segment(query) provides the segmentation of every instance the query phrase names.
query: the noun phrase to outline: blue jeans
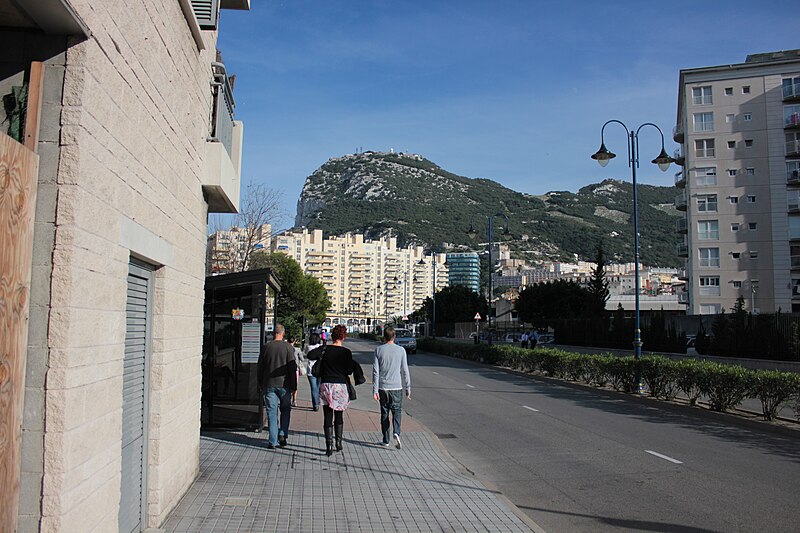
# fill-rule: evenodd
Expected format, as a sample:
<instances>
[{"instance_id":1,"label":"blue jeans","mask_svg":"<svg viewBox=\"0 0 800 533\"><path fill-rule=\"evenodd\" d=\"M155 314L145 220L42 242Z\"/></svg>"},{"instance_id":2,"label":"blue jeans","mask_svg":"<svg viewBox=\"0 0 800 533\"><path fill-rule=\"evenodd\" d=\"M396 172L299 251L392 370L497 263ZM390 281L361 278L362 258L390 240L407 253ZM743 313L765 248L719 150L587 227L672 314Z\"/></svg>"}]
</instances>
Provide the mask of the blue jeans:
<instances>
[{"instance_id":1,"label":"blue jeans","mask_svg":"<svg viewBox=\"0 0 800 533\"><path fill-rule=\"evenodd\" d=\"M312 407L317 408L319 404L319 382L318 378L314 376L310 372L307 375L311 391Z\"/></svg>"},{"instance_id":2,"label":"blue jeans","mask_svg":"<svg viewBox=\"0 0 800 533\"><path fill-rule=\"evenodd\" d=\"M279 435L285 438L288 437L288 431L290 422L291 410L291 391L282 387L268 387L264 389L264 395L268 421L269 433L269 443L275 446L278 444ZM280 426L278 419L278 413L280 409Z\"/></svg>"},{"instance_id":3,"label":"blue jeans","mask_svg":"<svg viewBox=\"0 0 800 533\"><path fill-rule=\"evenodd\" d=\"M389 414L392 413L392 419L393 433L400 435L400 429L402 413L403 390L379 390L379 400L381 412L381 428L383 436L383 443L390 444L392 435L389 431Z\"/></svg>"}]
</instances>

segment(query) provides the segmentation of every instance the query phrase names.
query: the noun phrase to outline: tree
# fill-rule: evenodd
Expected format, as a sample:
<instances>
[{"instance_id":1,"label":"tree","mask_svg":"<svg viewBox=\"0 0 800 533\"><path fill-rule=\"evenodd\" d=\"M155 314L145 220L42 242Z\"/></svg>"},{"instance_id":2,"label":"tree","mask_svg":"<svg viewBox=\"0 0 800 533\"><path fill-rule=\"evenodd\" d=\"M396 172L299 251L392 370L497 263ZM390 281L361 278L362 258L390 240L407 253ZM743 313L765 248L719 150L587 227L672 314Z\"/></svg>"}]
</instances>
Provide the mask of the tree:
<instances>
[{"instance_id":1,"label":"tree","mask_svg":"<svg viewBox=\"0 0 800 533\"><path fill-rule=\"evenodd\" d=\"M605 307L609 297L608 282L605 277L604 269L606 262L604 257L602 241L597 248L596 261L596 266L592 273L592 277L587 288L589 295L587 304L588 312L595 316L602 316L605 312Z\"/></svg>"},{"instance_id":2,"label":"tree","mask_svg":"<svg viewBox=\"0 0 800 533\"><path fill-rule=\"evenodd\" d=\"M233 217L231 230L235 229L236 238L230 242L224 262L223 269L228 272L240 272L254 269L249 266L252 255L259 250L262 243L271 237L272 228L270 223L287 215L283 206L283 192L267 187L263 184L251 184L247 188L242 200L238 214ZM211 225L215 232L223 231L221 218L214 218Z\"/></svg>"},{"instance_id":3,"label":"tree","mask_svg":"<svg viewBox=\"0 0 800 533\"><path fill-rule=\"evenodd\" d=\"M482 297L477 293L464 286L457 285L445 287L436 293L436 323L445 323L467 322L472 321L476 313L484 314L486 303ZM433 317L433 302L430 297L425 299L420 310L414 311L420 316Z\"/></svg>"},{"instance_id":4,"label":"tree","mask_svg":"<svg viewBox=\"0 0 800 533\"><path fill-rule=\"evenodd\" d=\"M294 259L283 253L269 253L257 251L253 256L250 262L250 269L270 268L278 279L281 286L281 291L277 298L276 302L278 321L284 324L290 333L295 336L300 335L304 317L307 325L314 325L322 323L331 304L325 288L317 279L310 275L304 274L301 267Z\"/></svg>"},{"instance_id":5,"label":"tree","mask_svg":"<svg viewBox=\"0 0 800 533\"><path fill-rule=\"evenodd\" d=\"M521 321L541 326L553 320L575 318L586 316L588 292L574 281L557 280L550 283L541 283L525 287L521 292L515 304L515 308Z\"/></svg>"}]
</instances>

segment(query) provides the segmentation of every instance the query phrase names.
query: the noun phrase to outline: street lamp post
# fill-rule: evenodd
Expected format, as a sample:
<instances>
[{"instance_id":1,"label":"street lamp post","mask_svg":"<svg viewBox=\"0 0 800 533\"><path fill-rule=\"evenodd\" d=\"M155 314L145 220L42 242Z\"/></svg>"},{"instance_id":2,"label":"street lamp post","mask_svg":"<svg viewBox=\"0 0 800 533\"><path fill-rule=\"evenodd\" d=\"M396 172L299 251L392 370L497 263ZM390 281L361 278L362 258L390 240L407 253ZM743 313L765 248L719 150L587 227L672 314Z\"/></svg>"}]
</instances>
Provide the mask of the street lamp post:
<instances>
[{"instance_id":1,"label":"street lamp post","mask_svg":"<svg viewBox=\"0 0 800 533\"><path fill-rule=\"evenodd\" d=\"M675 160L667 154L664 148L664 136L662 131L657 125L648 122L641 125L635 130L629 130L625 124L618 120L613 119L606 122L601 129L601 148L590 157L595 160L604 168L616 155L608 150L604 143L604 128L611 123L617 123L624 128L628 137L628 163L632 176L634 233L635 285L635 311L634 356L637 361L641 358L642 342L640 324L640 292L639 259L638 205L637 191L636 170L639 166L639 154L638 139L639 131L645 126L651 126L659 132L661 137L661 153L651 162L658 166L662 172L666 172L668 168ZM637 374L637 387L641 382L641 377Z\"/></svg>"},{"instance_id":2,"label":"street lamp post","mask_svg":"<svg viewBox=\"0 0 800 533\"><path fill-rule=\"evenodd\" d=\"M493 287L492 275L493 267L492 260L493 230L494 218L500 216L505 218L506 224L502 235L509 235L509 219L504 213L496 213L493 215L486 216L487 224L488 248L488 298L488 305L487 322L489 334L488 335L488 344L492 344L492 317ZM467 232L470 237L474 238L478 235L473 225L474 215L471 221L469 230Z\"/></svg>"},{"instance_id":3,"label":"street lamp post","mask_svg":"<svg viewBox=\"0 0 800 533\"><path fill-rule=\"evenodd\" d=\"M431 258L433 266L433 280L432 303L432 315L431 334L432 338L436 339L436 295L437 289L436 266L436 256L435 252L431 251ZM421 258L418 264L421 265L425 265L424 258Z\"/></svg>"}]
</instances>

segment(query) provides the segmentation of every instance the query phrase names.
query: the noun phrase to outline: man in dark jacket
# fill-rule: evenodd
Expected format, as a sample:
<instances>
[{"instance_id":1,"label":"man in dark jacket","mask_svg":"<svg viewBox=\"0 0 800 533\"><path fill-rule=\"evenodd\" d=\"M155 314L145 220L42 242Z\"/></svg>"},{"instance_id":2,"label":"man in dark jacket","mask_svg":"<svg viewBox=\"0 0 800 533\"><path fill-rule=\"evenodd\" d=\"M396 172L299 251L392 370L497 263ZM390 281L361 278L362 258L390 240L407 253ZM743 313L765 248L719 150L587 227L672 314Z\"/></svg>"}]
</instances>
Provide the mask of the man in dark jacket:
<instances>
[{"instance_id":1,"label":"man in dark jacket","mask_svg":"<svg viewBox=\"0 0 800 533\"><path fill-rule=\"evenodd\" d=\"M276 445L286 447L291 413L291 402L292 392L297 389L297 369L293 348L289 343L284 341L285 327L280 324L276 324L274 330L274 340L266 344L260 354L258 365L258 383L264 395L269 427L269 440L267 448L274 449ZM280 410L280 424L277 418Z\"/></svg>"}]
</instances>

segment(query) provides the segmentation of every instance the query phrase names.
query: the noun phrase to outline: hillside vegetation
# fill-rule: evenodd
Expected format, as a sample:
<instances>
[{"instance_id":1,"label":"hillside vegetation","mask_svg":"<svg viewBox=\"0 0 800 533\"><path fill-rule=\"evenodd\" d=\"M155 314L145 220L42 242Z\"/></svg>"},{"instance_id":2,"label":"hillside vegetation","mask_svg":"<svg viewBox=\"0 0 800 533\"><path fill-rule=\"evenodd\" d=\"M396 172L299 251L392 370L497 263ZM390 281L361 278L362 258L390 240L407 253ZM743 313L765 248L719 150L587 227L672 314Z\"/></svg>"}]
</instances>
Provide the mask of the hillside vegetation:
<instances>
[{"instance_id":1,"label":"hillside vegetation","mask_svg":"<svg viewBox=\"0 0 800 533\"><path fill-rule=\"evenodd\" d=\"M307 178L298 205L295 226L324 229L326 234L363 233L372 239L390 231L402 243L425 243L439 251L480 249L479 243L486 242L486 214L503 213L509 217L511 236L506 239L514 256L531 260L548 259L572 260L575 253L583 260L593 260L598 242L602 241L606 254L615 262L633 262L632 185L627 182L608 180L581 188L578 192L554 191L538 197L517 192L488 179L471 179L448 172L432 162L418 155L367 152L330 159ZM640 255L643 263L654 266L677 267L684 263L676 254L675 222L680 213L671 206L678 189L639 184ZM494 241L500 241L504 220L495 217ZM466 233L473 221L479 237L474 242Z\"/></svg>"}]
</instances>

